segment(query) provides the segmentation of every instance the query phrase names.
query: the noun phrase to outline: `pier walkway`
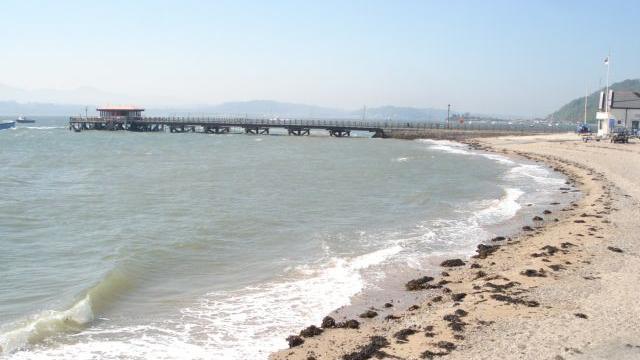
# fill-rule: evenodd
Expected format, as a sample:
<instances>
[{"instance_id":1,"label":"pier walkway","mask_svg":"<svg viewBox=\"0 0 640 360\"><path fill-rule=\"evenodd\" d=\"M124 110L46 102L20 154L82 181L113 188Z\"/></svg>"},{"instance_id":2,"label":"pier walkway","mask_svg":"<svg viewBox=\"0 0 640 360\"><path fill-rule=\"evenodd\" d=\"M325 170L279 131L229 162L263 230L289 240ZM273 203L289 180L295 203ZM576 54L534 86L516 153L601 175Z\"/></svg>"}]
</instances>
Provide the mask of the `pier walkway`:
<instances>
[{"instance_id":1,"label":"pier walkway","mask_svg":"<svg viewBox=\"0 0 640 360\"><path fill-rule=\"evenodd\" d=\"M85 130L119 130L145 132L167 131L180 133L185 132L197 132L218 134L229 133L232 128L242 129L246 134L268 134L272 128L279 128L287 130L288 134L299 136L310 135L311 130L316 129L327 130L330 136L341 137L350 136L352 131L372 132L374 137L384 137L384 128L389 128L389 124L370 122L338 120L304 120L298 119L284 120L214 117L141 117L137 118L123 117L71 117L69 123L69 129L78 132Z\"/></svg>"},{"instance_id":2,"label":"pier walkway","mask_svg":"<svg viewBox=\"0 0 640 360\"><path fill-rule=\"evenodd\" d=\"M422 137L448 139L505 135L513 135L566 132L572 130L572 125L552 126L545 124L517 124L492 122L462 123L415 122L385 121L324 120L320 119L269 119L238 117L161 117L101 116L99 117L71 117L69 121L69 129L78 132L89 130L132 131L139 132L170 132L174 133L195 132L213 134L225 134L239 131L248 134L269 134L273 128L284 129L289 135L300 136L310 135L312 130L325 130L332 137L348 137L354 132L370 132L372 137L415 138Z\"/></svg>"}]
</instances>

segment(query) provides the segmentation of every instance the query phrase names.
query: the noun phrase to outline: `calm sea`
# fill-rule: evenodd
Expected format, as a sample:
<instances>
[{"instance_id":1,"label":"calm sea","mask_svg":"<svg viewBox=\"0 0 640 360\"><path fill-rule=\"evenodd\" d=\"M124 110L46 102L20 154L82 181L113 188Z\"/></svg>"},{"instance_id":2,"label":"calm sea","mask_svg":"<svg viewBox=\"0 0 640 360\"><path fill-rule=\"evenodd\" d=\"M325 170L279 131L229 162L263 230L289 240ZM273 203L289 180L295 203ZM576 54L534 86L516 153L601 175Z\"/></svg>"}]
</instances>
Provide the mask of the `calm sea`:
<instances>
[{"instance_id":1,"label":"calm sea","mask_svg":"<svg viewBox=\"0 0 640 360\"><path fill-rule=\"evenodd\" d=\"M385 140L362 137L336 139L321 135L308 137L108 132L68 132L65 118L40 118L36 124L19 125L17 129L0 131L0 358L22 359L265 359L270 351L286 347L285 337L351 301L352 297L380 285L390 269L408 268L428 271L430 257L471 253L477 244L488 239L509 225L524 222L557 197L564 179L538 164L517 162L498 155L470 151L460 144L446 142Z\"/></svg>"}]
</instances>

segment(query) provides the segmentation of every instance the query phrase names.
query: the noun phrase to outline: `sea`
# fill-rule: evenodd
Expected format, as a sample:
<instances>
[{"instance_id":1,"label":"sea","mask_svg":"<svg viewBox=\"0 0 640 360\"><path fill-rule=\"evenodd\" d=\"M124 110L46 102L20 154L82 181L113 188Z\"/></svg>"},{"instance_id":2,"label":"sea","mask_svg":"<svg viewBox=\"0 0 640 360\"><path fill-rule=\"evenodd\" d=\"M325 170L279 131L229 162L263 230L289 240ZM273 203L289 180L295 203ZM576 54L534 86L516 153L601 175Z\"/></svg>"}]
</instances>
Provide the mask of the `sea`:
<instances>
[{"instance_id":1,"label":"sea","mask_svg":"<svg viewBox=\"0 0 640 360\"><path fill-rule=\"evenodd\" d=\"M396 283L394 273L434 274L439 258L472 256L477 245L499 235L511 233L557 201L566 206L573 194L558 190L567 180L544 165L468 148L462 144L449 141L372 139L368 133L356 133L352 138L332 138L321 132L303 138L276 132L272 135L139 133L99 131L70 132L66 117L40 117L35 124L20 124L14 129L0 131L0 359L266 359L271 352L287 347L285 337L311 324L318 324L325 315L351 304Z\"/></svg>"}]
</instances>

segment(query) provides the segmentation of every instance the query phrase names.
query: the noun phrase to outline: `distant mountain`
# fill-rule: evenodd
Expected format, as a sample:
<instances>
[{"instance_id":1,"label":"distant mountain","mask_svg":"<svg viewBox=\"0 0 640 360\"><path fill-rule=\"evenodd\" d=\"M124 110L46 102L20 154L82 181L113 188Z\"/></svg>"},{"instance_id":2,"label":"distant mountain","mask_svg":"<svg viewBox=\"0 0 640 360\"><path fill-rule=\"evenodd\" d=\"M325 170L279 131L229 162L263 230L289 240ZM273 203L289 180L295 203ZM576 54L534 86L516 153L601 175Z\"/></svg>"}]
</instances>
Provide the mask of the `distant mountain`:
<instances>
[{"instance_id":1,"label":"distant mountain","mask_svg":"<svg viewBox=\"0 0 640 360\"><path fill-rule=\"evenodd\" d=\"M126 96L103 91L92 87L81 87L73 89L35 89L31 90L23 89L2 84L0 84L0 101L14 101L22 103L36 103L59 104L93 104L102 103L106 101L116 103L129 103Z\"/></svg>"},{"instance_id":2,"label":"distant mountain","mask_svg":"<svg viewBox=\"0 0 640 360\"><path fill-rule=\"evenodd\" d=\"M371 107L363 108L352 110L267 100L260 100L227 102L215 105L199 105L160 107L156 106L146 106L144 101L135 101L130 97L124 95L111 93L89 87L63 90L43 89L28 90L0 84L0 115L10 116L23 115L49 115L60 116L84 114L86 106L90 115L95 115L96 105L117 104L135 104L147 108L144 114L154 116L166 115L171 116L196 116L215 115L293 118L361 119L364 115L369 120L392 120L418 122L422 121L433 122L445 121L448 111L443 109L390 106ZM510 116L471 114L477 117L510 119ZM156 104L165 102L155 98L150 100ZM451 112L452 118L457 113Z\"/></svg>"},{"instance_id":3,"label":"distant mountain","mask_svg":"<svg viewBox=\"0 0 640 360\"><path fill-rule=\"evenodd\" d=\"M194 116L201 115L223 115L268 117L293 118L322 118L345 119L360 119L364 116L370 120L384 120L427 121L441 121L446 118L447 111L442 109L422 108L387 106L367 108L365 113L365 109L349 110L267 100L255 100L253 101L227 102L217 105L210 105L194 106L187 108L153 108L146 110L149 115L170 114L180 116L190 115Z\"/></svg>"},{"instance_id":4,"label":"distant mountain","mask_svg":"<svg viewBox=\"0 0 640 360\"><path fill-rule=\"evenodd\" d=\"M17 116L21 115L30 116L55 116L84 115L85 106L81 105L66 105L46 103L21 103L14 101L0 101L0 115L7 116ZM93 106L88 108L89 115L95 114L95 106Z\"/></svg>"},{"instance_id":5,"label":"distant mountain","mask_svg":"<svg viewBox=\"0 0 640 360\"><path fill-rule=\"evenodd\" d=\"M280 102L268 100L254 100L250 101L245 101L227 102L216 105L198 105L173 108L151 108L146 111L150 114L200 115L224 115L239 116L278 117L331 118L337 118L346 116L348 112L344 110L317 106L293 103Z\"/></svg>"},{"instance_id":6,"label":"distant mountain","mask_svg":"<svg viewBox=\"0 0 640 360\"><path fill-rule=\"evenodd\" d=\"M558 110L547 117L549 119L554 119L555 121L568 122L578 122L583 121L584 115L584 97L580 97L563 106ZM610 88L615 91L640 91L640 79L629 79L611 85ZM593 122L597 111L599 96L601 89L587 96L587 117L588 121Z\"/></svg>"}]
</instances>

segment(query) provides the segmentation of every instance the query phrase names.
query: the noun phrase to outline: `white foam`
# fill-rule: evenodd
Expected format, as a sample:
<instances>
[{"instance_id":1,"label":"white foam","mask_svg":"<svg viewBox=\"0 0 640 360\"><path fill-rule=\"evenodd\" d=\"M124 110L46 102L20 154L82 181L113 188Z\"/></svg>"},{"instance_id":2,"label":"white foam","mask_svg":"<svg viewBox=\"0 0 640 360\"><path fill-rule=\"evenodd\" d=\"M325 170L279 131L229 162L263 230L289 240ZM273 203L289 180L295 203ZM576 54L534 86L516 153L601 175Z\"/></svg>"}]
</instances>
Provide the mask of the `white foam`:
<instances>
[{"instance_id":1,"label":"white foam","mask_svg":"<svg viewBox=\"0 0 640 360\"><path fill-rule=\"evenodd\" d=\"M184 309L185 322L200 324L208 334L208 347L213 358L237 359L264 359L274 350L286 347L285 337L302 327L311 324L318 324L323 316L341 306L350 304L351 297L360 292L366 284L360 271L379 264L403 250L401 246L394 246L350 259L334 258L322 267L311 270L307 267L303 267L303 273L308 276L302 279L280 282L274 282L229 293L212 293L203 298L198 306Z\"/></svg>"},{"instance_id":2,"label":"white foam","mask_svg":"<svg viewBox=\"0 0 640 360\"><path fill-rule=\"evenodd\" d=\"M406 162L410 159L407 157L399 157L395 159L392 161L399 162Z\"/></svg>"},{"instance_id":3,"label":"white foam","mask_svg":"<svg viewBox=\"0 0 640 360\"><path fill-rule=\"evenodd\" d=\"M421 139L417 141L430 144L429 149L441 151L454 154L473 156L479 156L484 157L497 162L507 165L512 165L516 163L505 156L500 155L481 152L476 152L468 150L466 145L464 144L446 140L439 140Z\"/></svg>"},{"instance_id":4,"label":"white foam","mask_svg":"<svg viewBox=\"0 0 640 360\"><path fill-rule=\"evenodd\" d=\"M521 206L517 201L524 193L522 190L513 188L507 188L505 191L505 195L500 199L493 200L490 205L486 208L476 212L474 215L478 220L480 225L492 225L509 220L514 217L521 208Z\"/></svg>"},{"instance_id":5,"label":"white foam","mask_svg":"<svg viewBox=\"0 0 640 360\"><path fill-rule=\"evenodd\" d=\"M94 316L92 310L90 297L88 295L69 309L62 311L49 310L41 313L26 320L21 324L15 324L13 329L0 334L0 354L7 353L11 353L28 345L28 344L37 342L53 334L59 333L70 327L88 324L92 321Z\"/></svg>"},{"instance_id":6,"label":"white foam","mask_svg":"<svg viewBox=\"0 0 640 360\"><path fill-rule=\"evenodd\" d=\"M557 177L552 177L551 171L542 166L534 164L519 164L519 166L512 168L507 175L507 179L531 179L541 184L552 185L563 185L565 181L563 178Z\"/></svg>"},{"instance_id":7,"label":"white foam","mask_svg":"<svg viewBox=\"0 0 640 360\"><path fill-rule=\"evenodd\" d=\"M21 126L18 128L30 129L37 130L41 130L60 129L64 129L67 127L61 126Z\"/></svg>"}]
</instances>

